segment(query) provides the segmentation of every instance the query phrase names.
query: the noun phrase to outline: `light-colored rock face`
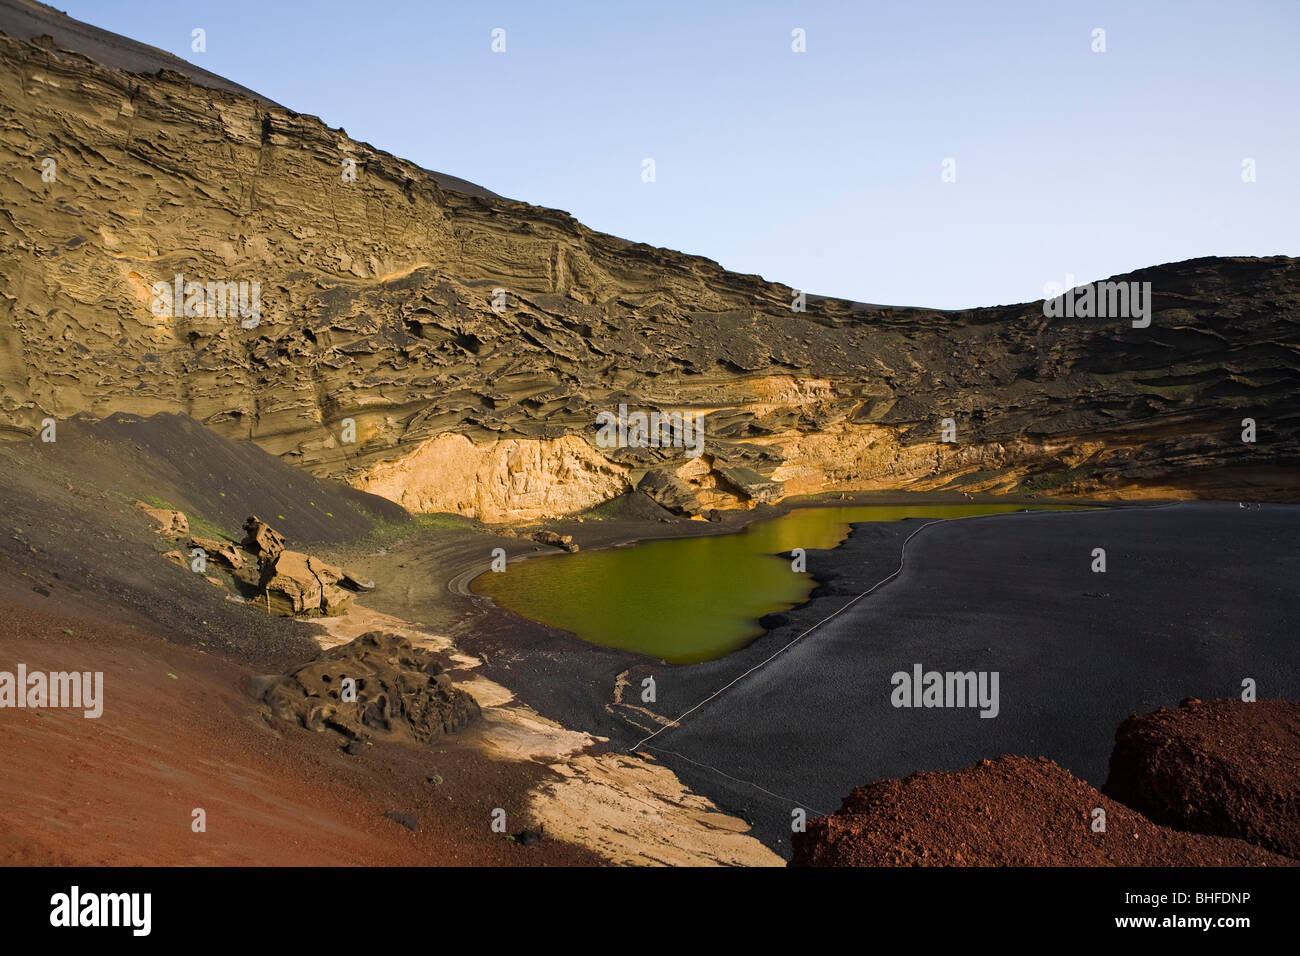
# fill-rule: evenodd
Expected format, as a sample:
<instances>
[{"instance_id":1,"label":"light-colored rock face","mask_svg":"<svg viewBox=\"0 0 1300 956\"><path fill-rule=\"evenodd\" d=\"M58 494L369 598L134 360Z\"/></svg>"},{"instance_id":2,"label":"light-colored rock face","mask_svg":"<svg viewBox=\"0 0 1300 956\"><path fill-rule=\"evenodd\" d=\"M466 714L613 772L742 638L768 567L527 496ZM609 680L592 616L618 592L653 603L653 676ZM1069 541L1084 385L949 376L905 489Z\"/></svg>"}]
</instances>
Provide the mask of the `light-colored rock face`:
<instances>
[{"instance_id":1,"label":"light-colored rock face","mask_svg":"<svg viewBox=\"0 0 1300 956\"><path fill-rule=\"evenodd\" d=\"M331 617L345 612L351 604L352 596L337 585L343 576L343 571L306 554L289 550L282 550L264 564L261 571L260 585L263 593L253 599L253 603L273 614L289 616L323 614Z\"/></svg>"},{"instance_id":2,"label":"light-colored rock face","mask_svg":"<svg viewBox=\"0 0 1300 956\"><path fill-rule=\"evenodd\" d=\"M593 232L560 211L443 188L449 181L327 128L316 119L171 74L130 76L65 52L0 36L0 146L11 169L0 225L0 439L30 436L48 415L184 412L226 437L246 439L318 475L342 478L420 510L449 510L502 522L576 511L643 482L687 510L740 507L797 493L887 487L1022 488L1091 494L1150 485L1189 494L1227 472L1255 477L1215 479L1215 494L1259 497L1292 494L1300 451L1300 265L1293 259L1203 259L1149 269L1125 278L1152 282L1156 310L1145 330L1121 320L1047 319L1041 303L947 312L877 306L809 296L806 312L791 311L792 289L697 258ZM596 447L596 417L625 403L637 409L708 413L701 457ZM208 283L259 282L259 320L250 327L208 298ZM200 311L157 311L157 286L180 277L204 286ZM1258 421L1260 441L1242 443L1239 422L1248 415ZM956 444L937 440L945 417L957 422ZM356 160L356 180L342 176L347 159Z\"/></svg>"},{"instance_id":3,"label":"light-colored rock face","mask_svg":"<svg viewBox=\"0 0 1300 956\"><path fill-rule=\"evenodd\" d=\"M444 434L423 443L413 452L400 460L376 465L354 482L359 489L391 499L414 512L455 512L490 523L527 522L584 510L630 490L627 468L606 460L579 436L537 440L507 439L477 444L458 434Z\"/></svg>"},{"instance_id":4,"label":"light-colored rock face","mask_svg":"<svg viewBox=\"0 0 1300 956\"><path fill-rule=\"evenodd\" d=\"M374 466L354 482L357 488L399 503L412 512L463 514L490 523L529 522L581 512L636 487L672 510L694 515L713 509L752 508L760 492L730 479L725 466L707 455L661 462L662 483L634 481L646 472L611 460L578 435L550 440L500 440L477 444L458 434L445 434L424 442L408 456ZM788 497L838 491L901 489L917 490L958 489L974 492L1006 492L1017 486L1017 468L1036 462L1060 462L1071 469L1119 450L1098 442L1079 442L1058 447L1027 442L985 444L933 441L900 442L898 429L839 421L818 432L790 432L754 441L782 462L768 477L774 487L760 498L773 503Z\"/></svg>"},{"instance_id":5,"label":"light-colored rock face","mask_svg":"<svg viewBox=\"0 0 1300 956\"><path fill-rule=\"evenodd\" d=\"M784 495L813 494L828 491L870 490L902 488L928 490L949 485L970 491L1007 490L998 486L1014 484L1013 466L1031 462L1036 455L1029 445L1011 452L1002 443L940 442L937 430L933 440L901 441L898 430L887 427L839 422L818 433L777 436L766 441L779 450L784 462L770 477L782 483ZM1012 468L1013 473L983 479L976 473L997 471Z\"/></svg>"},{"instance_id":6,"label":"light-colored rock face","mask_svg":"<svg viewBox=\"0 0 1300 956\"><path fill-rule=\"evenodd\" d=\"M159 533L170 536L179 536L188 534L189 530L188 520L182 512L176 510L153 507L142 501L136 501L135 506L146 513L157 522Z\"/></svg>"}]
</instances>

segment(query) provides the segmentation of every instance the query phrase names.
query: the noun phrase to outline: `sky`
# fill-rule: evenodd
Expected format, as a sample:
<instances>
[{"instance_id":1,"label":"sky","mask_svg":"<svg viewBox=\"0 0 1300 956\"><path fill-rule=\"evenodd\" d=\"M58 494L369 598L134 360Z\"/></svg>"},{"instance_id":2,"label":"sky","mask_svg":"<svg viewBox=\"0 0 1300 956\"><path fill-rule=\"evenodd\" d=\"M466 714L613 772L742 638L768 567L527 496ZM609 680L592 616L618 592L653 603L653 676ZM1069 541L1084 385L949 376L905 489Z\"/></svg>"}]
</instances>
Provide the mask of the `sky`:
<instances>
[{"instance_id":1,"label":"sky","mask_svg":"<svg viewBox=\"0 0 1300 956\"><path fill-rule=\"evenodd\" d=\"M693 254L812 293L876 303L954 308L1033 301L1049 282L1090 281L1151 265L1209 255L1300 255L1300 3L1296 0L1209 2L938 2L727 2L704 0L493 2L290 0L53 0L68 15L166 50L386 151L519 200L565 210L593 229ZM192 51L193 29L206 31L206 51ZM504 30L505 52L493 52L493 30Z\"/></svg>"}]
</instances>

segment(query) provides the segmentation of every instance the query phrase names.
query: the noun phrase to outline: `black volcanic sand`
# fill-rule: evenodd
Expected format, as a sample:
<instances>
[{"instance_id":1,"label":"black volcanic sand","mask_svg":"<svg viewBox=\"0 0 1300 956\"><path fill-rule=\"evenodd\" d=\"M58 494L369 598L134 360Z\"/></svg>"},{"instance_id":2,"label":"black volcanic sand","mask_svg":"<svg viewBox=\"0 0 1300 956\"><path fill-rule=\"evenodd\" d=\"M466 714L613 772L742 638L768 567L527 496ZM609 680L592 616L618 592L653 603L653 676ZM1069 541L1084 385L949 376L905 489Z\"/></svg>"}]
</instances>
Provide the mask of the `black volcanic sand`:
<instances>
[{"instance_id":1,"label":"black volcanic sand","mask_svg":"<svg viewBox=\"0 0 1300 956\"><path fill-rule=\"evenodd\" d=\"M158 414L149 418L117 414L100 421L81 416L57 423L57 441L45 444L38 438L0 445L0 576L13 576L54 609L73 607L114 616L124 612L182 644L197 645L266 671L281 672L318 655L311 626L267 616L228 599L228 592L162 558L163 553L184 544L155 533L156 522L132 504L137 498L185 511L193 534L240 539L243 519L256 512L288 536L291 546L319 549L380 531L400 531L411 523L402 507L331 480L318 479L247 442L230 442L183 415Z\"/></svg>"},{"instance_id":2,"label":"black volcanic sand","mask_svg":"<svg viewBox=\"0 0 1300 956\"><path fill-rule=\"evenodd\" d=\"M1284 653L1284 637L1295 632L1298 506L1191 503L1167 507L1125 507L1096 512L1014 514L935 523L910 542L906 572L650 743L648 750L722 808L752 821L761 840L788 854L790 809L829 812L856 786L921 770L951 770L1006 753L1048 757L1095 786L1103 784L1115 730L1125 718L1191 697L1235 695L1243 677L1255 677L1262 697L1300 697L1300 665ZM655 712L674 718L896 569L901 542L925 521L859 524L840 549L809 552L809 569L822 583L807 605L769 620L770 633L723 660L681 667L594 645L457 591L499 545L513 555L555 552L522 537L502 537L466 519L437 516L408 519L401 509L333 482L318 481L253 448L217 440L209 446L182 415L61 423L58 444L18 443L0 448L0 568L41 603L132 614L179 642L278 673L317 656L308 627L252 613L209 583L161 559L172 546L129 501L152 494L231 531L254 510L324 556L341 555L380 586L360 602L449 635L486 662L483 673L564 726L610 737L610 747L628 748L658 726L640 711L611 705L620 674L632 689L652 673L659 689ZM1001 715L985 721L972 710L896 710L889 705L890 674L919 662L929 670L999 670ZM633 498L605 507L606 519L551 524L589 548L636 539L724 532L801 503L728 516L721 524L677 520ZM1093 547L1107 548L1109 571L1102 576L1089 571ZM658 597L650 581L639 613L653 614ZM852 496L857 503L897 501L896 496ZM938 504L943 496L918 495L905 499Z\"/></svg>"},{"instance_id":3,"label":"black volcanic sand","mask_svg":"<svg viewBox=\"0 0 1300 956\"><path fill-rule=\"evenodd\" d=\"M1002 754L1048 757L1098 788L1104 783L1116 728L1125 718L1191 697L1238 695L1243 677L1255 677L1261 697L1300 697L1300 663L1289 646L1297 629L1300 506L1186 503L1066 513L1018 513L935 523L909 542L905 572L643 747L692 787L754 824L757 837L788 856L791 810L830 813L855 786L920 770L954 770ZM609 712L616 676L625 669L632 689L653 673L658 687L657 714L676 717L895 570L902 540L927 522L861 523L837 550L809 552L809 569L822 583L808 604L768 621L775 627L744 650L717 661L677 667L591 645L496 608L461 620L456 640L488 661L485 671L545 714L570 726L611 737L610 747L629 747L655 728L646 717L621 707ZM916 663L927 670L999 671L1000 716L982 720L975 709L894 709L890 676ZM1091 551L1106 548L1108 572L1093 574ZM652 613L657 598L650 589L642 613Z\"/></svg>"},{"instance_id":4,"label":"black volcanic sand","mask_svg":"<svg viewBox=\"0 0 1300 956\"><path fill-rule=\"evenodd\" d=\"M335 480L318 478L248 441L229 441L186 415L161 413L146 417L118 413L99 420L79 415L57 424L57 441L46 444L35 438L5 446L34 467L48 467L69 474L74 485L84 480L131 498L140 498L184 511L193 526L196 516L236 540L243 538L242 524L254 512L287 537L292 547L346 542L371 532L379 522L401 524L410 520L406 510L397 504Z\"/></svg>"},{"instance_id":5,"label":"black volcanic sand","mask_svg":"<svg viewBox=\"0 0 1300 956\"><path fill-rule=\"evenodd\" d=\"M561 549L536 543L527 534L540 527L573 536L584 550L623 546L639 541L736 533L752 522L772 519L798 507L863 505L1021 503L1005 496L965 496L958 492L894 493L874 492L787 499L777 505L721 513L721 521L708 522L672 516L642 494L633 493L606 503L586 514L515 530L511 537L465 518L447 515L418 516L411 527L321 553L378 583L378 591L362 596L359 603L453 638L459 647L486 662L485 675L504 684L532 706L563 725L634 742L623 722L611 722L607 707L619 674L653 661L644 655L589 643L568 632L528 619L469 591L472 580L489 569L492 549L503 548L511 562L534 558L565 560ZM707 681L713 673L736 674L771 652L765 637L720 661L691 666L689 673ZM643 666L644 673L660 672Z\"/></svg>"}]
</instances>

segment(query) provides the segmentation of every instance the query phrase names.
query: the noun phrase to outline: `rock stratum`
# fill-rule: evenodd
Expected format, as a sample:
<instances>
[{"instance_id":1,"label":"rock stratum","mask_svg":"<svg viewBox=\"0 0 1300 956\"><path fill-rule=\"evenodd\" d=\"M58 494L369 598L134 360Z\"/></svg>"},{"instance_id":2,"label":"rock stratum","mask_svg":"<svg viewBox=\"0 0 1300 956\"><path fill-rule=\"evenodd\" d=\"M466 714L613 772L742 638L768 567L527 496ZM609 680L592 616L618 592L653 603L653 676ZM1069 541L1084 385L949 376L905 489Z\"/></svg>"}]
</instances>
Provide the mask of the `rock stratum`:
<instances>
[{"instance_id":1,"label":"rock stratum","mask_svg":"<svg viewBox=\"0 0 1300 956\"><path fill-rule=\"evenodd\" d=\"M399 159L157 51L87 27L36 3L3 0L0 43L0 152L11 171L0 206L0 433L15 438L74 415L185 413L225 437L249 440L289 462L421 511L451 511L493 522L523 522L582 510L636 489L683 515L835 490L942 489L1105 496L1293 498L1300 458L1300 262L1287 257L1202 259L1144 269L1116 279L1152 283L1151 326L1135 329L1127 318L1045 318L1042 302L954 311L879 306L807 295L805 311L793 311L797 290L690 256L597 233L560 211L520 203ZM605 448L597 441L596 416L619 408L703 415L703 454L691 458L678 448ZM181 278L215 294L189 310L160 309L156 285ZM243 314L224 298L225 283L249 283ZM1242 419L1257 421L1258 441L1242 442ZM941 422L953 419L957 441L941 442Z\"/></svg>"}]
</instances>

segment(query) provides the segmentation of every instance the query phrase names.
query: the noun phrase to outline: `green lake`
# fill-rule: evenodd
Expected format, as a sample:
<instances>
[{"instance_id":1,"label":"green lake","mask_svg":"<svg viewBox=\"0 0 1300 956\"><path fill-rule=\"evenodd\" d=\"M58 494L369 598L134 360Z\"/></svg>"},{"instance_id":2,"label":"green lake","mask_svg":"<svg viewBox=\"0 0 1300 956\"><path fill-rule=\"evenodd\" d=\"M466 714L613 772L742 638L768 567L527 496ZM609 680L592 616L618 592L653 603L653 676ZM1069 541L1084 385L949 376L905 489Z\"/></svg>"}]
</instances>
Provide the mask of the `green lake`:
<instances>
[{"instance_id":1,"label":"green lake","mask_svg":"<svg viewBox=\"0 0 1300 956\"><path fill-rule=\"evenodd\" d=\"M1030 510L1072 510L1070 506L980 505L939 506L865 506L800 508L774 519L755 522L740 533L649 541L624 547L542 557L509 564L504 572L487 572L473 581L472 590L526 617L569 631L593 643L639 652L674 663L691 663L719 658L742 647L764 632L757 622L763 615L787 610L805 601L815 584L810 575L793 571L790 560L776 555L795 549L832 549L847 537L852 522L900 520L906 518L952 518Z\"/></svg>"}]
</instances>

